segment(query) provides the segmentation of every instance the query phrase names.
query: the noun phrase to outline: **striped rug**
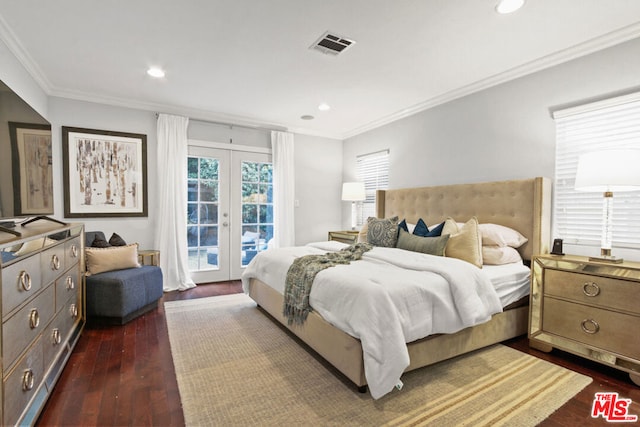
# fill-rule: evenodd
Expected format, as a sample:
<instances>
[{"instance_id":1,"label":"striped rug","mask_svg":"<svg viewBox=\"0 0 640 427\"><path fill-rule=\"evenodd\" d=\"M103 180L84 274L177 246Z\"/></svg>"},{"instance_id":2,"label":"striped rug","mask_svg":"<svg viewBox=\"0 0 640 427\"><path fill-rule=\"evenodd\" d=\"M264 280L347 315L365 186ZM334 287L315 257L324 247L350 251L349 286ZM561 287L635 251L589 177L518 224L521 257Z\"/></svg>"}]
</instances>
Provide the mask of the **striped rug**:
<instances>
[{"instance_id":1,"label":"striped rug","mask_svg":"<svg viewBox=\"0 0 640 427\"><path fill-rule=\"evenodd\" d=\"M492 425L535 426L591 382L590 378L501 345L494 346L403 375L404 389L392 392L376 401L367 394L359 394L353 385L274 322L245 295L239 294L184 301L165 302L165 308L174 363L187 426L221 425L287 425L352 426L371 425L406 426L423 425L446 426L464 425L475 426Z\"/></svg>"}]
</instances>

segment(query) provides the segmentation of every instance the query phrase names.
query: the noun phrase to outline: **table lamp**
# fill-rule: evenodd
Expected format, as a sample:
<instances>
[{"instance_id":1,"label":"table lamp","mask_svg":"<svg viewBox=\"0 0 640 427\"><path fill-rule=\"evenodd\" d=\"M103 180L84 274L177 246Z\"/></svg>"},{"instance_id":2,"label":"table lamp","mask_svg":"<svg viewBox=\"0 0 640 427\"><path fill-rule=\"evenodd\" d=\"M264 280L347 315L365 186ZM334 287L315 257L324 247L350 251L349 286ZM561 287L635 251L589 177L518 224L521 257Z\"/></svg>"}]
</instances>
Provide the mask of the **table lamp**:
<instances>
[{"instance_id":1,"label":"table lamp","mask_svg":"<svg viewBox=\"0 0 640 427\"><path fill-rule=\"evenodd\" d=\"M626 149L616 149L591 152L581 155L579 159L575 182L575 189L581 191L603 192L604 197L601 248L601 257L590 257L590 260L620 263L624 260L611 254L612 242L612 228L613 192L640 190L640 150Z\"/></svg>"},{"instance_id":2,"label":"table lamp","mask_svg":"<svg viewBox=\"0 0 640 427\"><path fill-rule=\"evenodd\" d=\"M364 182L344 182L342 188L342 201L351 201L352 205L351 220L351 229L354 230L356 229L357 215L357 209L356 202L363 201L366 199L365 188Z\"/></svg>"}]
</instances>

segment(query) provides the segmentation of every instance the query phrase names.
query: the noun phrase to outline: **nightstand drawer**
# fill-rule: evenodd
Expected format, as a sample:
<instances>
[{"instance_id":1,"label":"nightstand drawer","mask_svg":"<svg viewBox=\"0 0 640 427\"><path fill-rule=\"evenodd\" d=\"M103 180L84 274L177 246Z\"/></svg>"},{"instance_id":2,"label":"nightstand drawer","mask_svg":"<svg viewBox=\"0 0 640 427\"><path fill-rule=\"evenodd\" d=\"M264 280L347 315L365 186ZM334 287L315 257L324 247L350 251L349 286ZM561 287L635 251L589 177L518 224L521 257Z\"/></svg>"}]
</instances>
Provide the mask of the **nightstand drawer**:
<instances>
[{"instance_id":1,"label":"nightstand drawer","mask_svg":"<svg viewBox=\"0 0 640 427\"><path fill-rule=\"evenodd\" d=\"M637 332L640 328L640 317L633 316L551 298L545 298L542 322L544 331L550 333L575 340L582 343L632 358L640 360L640 341L637 337Z\"/></svg>"},{"instance_id":2,"label":"nightstand drawer","mask_svg":"<svg viewBox=\"0 0 640 427\"><path fill-rule=\"evenodd\" d=\"M359 231L354 231L348 230L350 231L330 231L328 234L328 240L338 241L343 243L350 244L357 244L358 240Z\"/></svg>"},{"instance_id":3,"label":"nightstand drawer","mask_svg":"<svg viewBox=\"0 0 640 427\"><path fill-rule=\"evenodd\" d=\"M640 307L637 301L640 294L640 283L631 281L584 274L546 269L545 274L545 295L551 295L568 299L575 301L614 309L627 311L636 314L640 314Z\"/></svg>"}]
</instances>

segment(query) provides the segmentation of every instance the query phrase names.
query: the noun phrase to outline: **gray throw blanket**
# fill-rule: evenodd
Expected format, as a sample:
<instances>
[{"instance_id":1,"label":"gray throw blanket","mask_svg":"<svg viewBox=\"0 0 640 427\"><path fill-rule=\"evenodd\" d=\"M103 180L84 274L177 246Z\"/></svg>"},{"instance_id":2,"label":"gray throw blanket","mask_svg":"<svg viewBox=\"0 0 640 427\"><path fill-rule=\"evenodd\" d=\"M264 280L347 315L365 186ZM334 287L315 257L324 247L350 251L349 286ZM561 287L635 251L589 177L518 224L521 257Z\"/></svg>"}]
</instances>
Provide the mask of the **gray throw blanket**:
<instances>
[{"instance_id":1,"label":"gray throw blanket","mask_svg":"<svg viewBox=\"0 0 640 427\"><path fill-rule=\"evenodd\" d=\"M366 243L359 243L345 248L337 252L331 252L320 255L308 255L296 258L288 270L286 278L284 297L283 315L287 317L289 326L293 323L298 324L302 324L306 319L309 313L312 309L309 304L309 297L312 285L316 275L321 271L330 267L341 264L348 264L352 261L360 259L363 253L372 249L373 245Z\"/></svg>"}]
</instances>

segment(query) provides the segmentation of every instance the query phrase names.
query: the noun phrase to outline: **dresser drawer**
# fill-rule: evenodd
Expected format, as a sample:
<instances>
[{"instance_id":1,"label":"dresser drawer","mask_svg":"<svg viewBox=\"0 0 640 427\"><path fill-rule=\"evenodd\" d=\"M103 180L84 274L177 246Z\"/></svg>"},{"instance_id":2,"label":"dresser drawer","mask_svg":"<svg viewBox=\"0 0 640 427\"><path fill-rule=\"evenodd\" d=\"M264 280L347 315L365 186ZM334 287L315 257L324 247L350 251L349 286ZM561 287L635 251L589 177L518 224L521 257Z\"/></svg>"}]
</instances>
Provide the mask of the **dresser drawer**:
<instances>
[{"instance_id":1,"label":"dresser drawer","mask_svg":"<svg viewBox=\"0 0 640 427\"><path fill-rule=\"evenodd\" d=\"M65 264L66 268L68 268L79 262L80 256L81 247L80 238L76 237L71 240L67 241L64 246L65 256Z\"/></svg>"},{"instance_id":2,"label":"dresser drawer","mask_svg":"<svg viewBox=\"0 0 640 427\"><path fill-rule=\"evenodd\" d=\"M37 293L41 288L40 255L36 255L22 259L22 260L2 269L2 307L3 319L22 303Z\"/></svg>"},{"instance_id":3,"label":"dresser drawer","mask_svg":"<svg viewBox=\"0 0 640 427\"><path fill-rule=\"evenodd\" d=\"M640 293L640 283L621 279L609 278L591 275L547 269L545 273L545 294L569 299L574 301L640 314L640 307L638 300Z\"/></svg>"},{"instance_id":4,"label":"dresser drawer","mask_svg":"<svg viewBox=\"0 0 640 427\"><path fill-rule=\"evenodd\" d=\"M43 352L41 339L38 339L25 355L21 358L12 371L3 379L4 385L4 399L3 424L8 426L16 424L26 407L28 403L36 393L40 384L42 384L44 373Z\"/></svg>"},{"instance_id":5,"label":"dresser drawer","mask_svg":"<svg viewBox=\"0 0 640 427\"><path fill-rule=\"evenodd\" d=\"M619 313L547 297L544 298L543 331L563 337L569 338L582 343L635 359L640 359L640 341L637 336L637 332L640 328L640 317Z\"/></svg>"},{"instance_id":6,"label":"dresser drawer","mask_svg":"<svg viewBox=\"0 0 640 427\"><path fill-rule=\"evenodd\" d=\"M55 280L65 269L65 245L60 244L44 251L40 254L40 258L42 275L42 283L44 287Z\"/></svg>"},{"instance_id":7,"label":"dresser drawer","mask_svg":"<svg viewBox=\"0 0 640 427\"><path fill-rule=\"evenodd\" d=\"M2 327L2 335L3 353L2 358L5 370L12 365L16 359L30 343L42 332L53 317L55 305L54 300L54 286L49 286L32 301L19 310L4 323Z\"/></svg>"},{"instance_id":8,"label":"dresser drawer","mask_svg":"<svg viewBox=\"0 0 640 427\"><path fill-rule=\"evenodd\" d=\"M53 320L48 326L42 336L45 366L48 366L65 346L73 326L79 317L78 300L74 299L69 299L55 316Z\"/></svg>"},{"instance_id":9,"label":"dresser drawer","mask_svg":"<svg viewBox=\"0 0 640 427\"><path fill-rule=\"evenodd\" d=\"M76 297L79 291L80 287L79 265L77 265L70 269L56 280L55 284L56 296L55 300L56 312L72 298Z\"/></svg>"}]
</instances>

